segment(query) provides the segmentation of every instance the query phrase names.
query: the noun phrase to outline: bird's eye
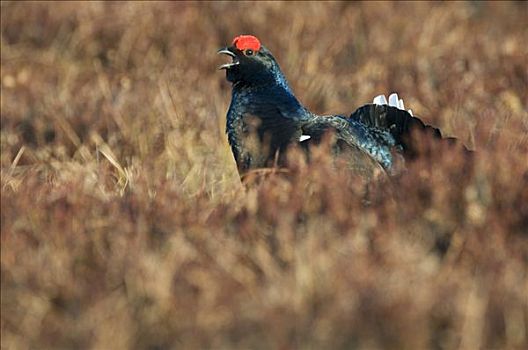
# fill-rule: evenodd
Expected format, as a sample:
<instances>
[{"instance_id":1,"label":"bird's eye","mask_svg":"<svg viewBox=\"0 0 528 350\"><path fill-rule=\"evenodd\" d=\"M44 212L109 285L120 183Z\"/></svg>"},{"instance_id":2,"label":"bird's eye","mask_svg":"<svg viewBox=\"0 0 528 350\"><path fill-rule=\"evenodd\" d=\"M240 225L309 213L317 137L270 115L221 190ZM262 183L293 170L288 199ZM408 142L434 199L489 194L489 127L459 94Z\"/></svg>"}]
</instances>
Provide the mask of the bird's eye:
<instances>
[{"instance_id":1,"label":"bird's eye","mask_svg":"<svg viewBox=\"0 0 528 350\"><path fill-rule=\"evenodd\" d=\"M248 56L252 56L254 54L253 50L249 49L246 49L244 52L245 55Z\"/></svg>"}]
</instances>

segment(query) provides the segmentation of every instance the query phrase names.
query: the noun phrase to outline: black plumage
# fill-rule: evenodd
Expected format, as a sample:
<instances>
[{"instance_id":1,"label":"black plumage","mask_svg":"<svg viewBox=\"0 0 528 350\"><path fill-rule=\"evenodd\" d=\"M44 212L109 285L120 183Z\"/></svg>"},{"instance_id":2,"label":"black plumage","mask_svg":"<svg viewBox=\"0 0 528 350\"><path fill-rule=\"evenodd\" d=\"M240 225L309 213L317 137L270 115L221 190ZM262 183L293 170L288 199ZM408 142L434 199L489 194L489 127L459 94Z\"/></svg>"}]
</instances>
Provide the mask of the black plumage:
<instances>
[{"instance_id":1,"label":"black plumage","mask_svg":"<svg viewBox=\"0 0 528 350\"><path fill-rule=\"evenodd\" d=\"M348 117L340 115L320 116L311 112L300 103L291 90L284 75L272 54L254 36L244 35L236 38L231 46L222 49L218 52L231 56L232 62L222 65L219 69L225 69L227 80L232 82L232 99L227 115L226 132L241 176L250 170L280 164L286 149L291 145L301 143L301 137L310 139L302 142L302 146L309 146L320 141L327 132L333 131L336 137L335 148L339 151L346 149L361 153L371 159L373 166L381 166L389 175L397 172L397 158L412 159L418 155L420 148L412 134L418 131L433 139L443 140L440 130L426 124L406 111L388 105L368 104L361 107ZM453 139L447 139L450 144Z\"/></svg>"}]
</instances>

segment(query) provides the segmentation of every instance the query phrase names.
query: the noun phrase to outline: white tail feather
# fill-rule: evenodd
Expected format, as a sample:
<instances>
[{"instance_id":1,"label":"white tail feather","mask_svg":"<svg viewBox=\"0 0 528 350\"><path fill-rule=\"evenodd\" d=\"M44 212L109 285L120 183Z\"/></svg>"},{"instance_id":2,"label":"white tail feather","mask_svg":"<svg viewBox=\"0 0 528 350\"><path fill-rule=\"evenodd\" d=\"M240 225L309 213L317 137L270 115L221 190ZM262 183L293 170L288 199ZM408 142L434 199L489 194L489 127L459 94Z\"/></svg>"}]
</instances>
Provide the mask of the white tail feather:
<instances>
[{"instance_id":1,"label":"white tail feather","mask_svg":"<svg viewBox=\"0 0 528 350\"><path fill-rule=\"evenodd\" d=\"M398 108L398 97L397 93L393 93L389 95L389 106L395 107Z\"/></svg>"},{"instance_id":2,"label":"white tail feather","mask_svg":"<svg viewBox=\"0 0 528 350\"><path fill-rule=\"evenodd\" d=\"M373 100L373 104L380 105L388 105L405 111L405 106L402 98L400 100L397 93L393 93L389 95L388 102L387 101L387 97L386 99L385 95L380 95L376 96ZM410 110L409 108L408 112L412 117L413 115L411 108Z\"/></svg>"},{"instance_id":3,"label":"white tail feather","mask_svg":"<svg viewBox=\"0 0 528 350\"><path fill-rule=\"evenodd\" d=\"M373 104L380 105L385 105L387 104L387 100L385 96L383 95L377 95L373 100Z\"/></svg>"}]
</instances>

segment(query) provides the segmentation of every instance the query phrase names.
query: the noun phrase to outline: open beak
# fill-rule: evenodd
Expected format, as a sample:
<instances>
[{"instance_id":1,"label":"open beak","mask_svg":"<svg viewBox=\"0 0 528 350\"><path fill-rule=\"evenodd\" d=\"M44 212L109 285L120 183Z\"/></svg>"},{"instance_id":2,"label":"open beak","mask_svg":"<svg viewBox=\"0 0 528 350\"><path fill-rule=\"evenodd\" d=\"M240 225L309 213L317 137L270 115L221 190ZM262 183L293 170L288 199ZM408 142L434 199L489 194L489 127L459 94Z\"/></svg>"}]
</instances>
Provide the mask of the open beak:
<instances>
[{"instance_id":1,"label":"open beak","mask_svg":"<svg viewBox=\"0 0 528 350\"><path fill-rule=\"evenodd\" d=\"M226 47L227 48L223 48L218 51L217 54L224 54L232 57L232 62L220 65L218 68L219 69L228 69L239 64L240 63L237 58L235 54L230 50Z\"/></svg>"}]
</instances>

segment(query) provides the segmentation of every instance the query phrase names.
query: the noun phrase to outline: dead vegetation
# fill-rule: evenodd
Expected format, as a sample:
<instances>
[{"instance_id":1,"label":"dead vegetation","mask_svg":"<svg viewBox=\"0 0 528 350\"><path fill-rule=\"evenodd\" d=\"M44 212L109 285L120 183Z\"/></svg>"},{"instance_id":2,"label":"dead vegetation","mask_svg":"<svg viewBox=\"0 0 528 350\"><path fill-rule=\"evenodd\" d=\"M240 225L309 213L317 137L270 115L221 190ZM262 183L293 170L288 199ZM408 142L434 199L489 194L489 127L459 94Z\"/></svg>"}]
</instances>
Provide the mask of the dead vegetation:
<instances>
[{"instance_id":1,"label":"dead vegetation","mask_svg":"<svg viewBox=\"0 0 528 350\"><path fill-rule=\"evenodd\" d=\"M1 2L1 342L4 349L51 348L259 348L523 349L528 346L528 97L527 3L126 3L55 3ZM322 150L309 166L293 156L291 175L272 174L248 191L241 186L223 130L231 90L217 66L215 51L240 33L256 34L277 57L299 98L316 112L350 112L379 93L397 91L416 114L478 151L471 165L459 154L440 154L434 161L414 163L395 186L371 184L367 206L363 181L333 168Z\"/></svg>"}]
</instances>

